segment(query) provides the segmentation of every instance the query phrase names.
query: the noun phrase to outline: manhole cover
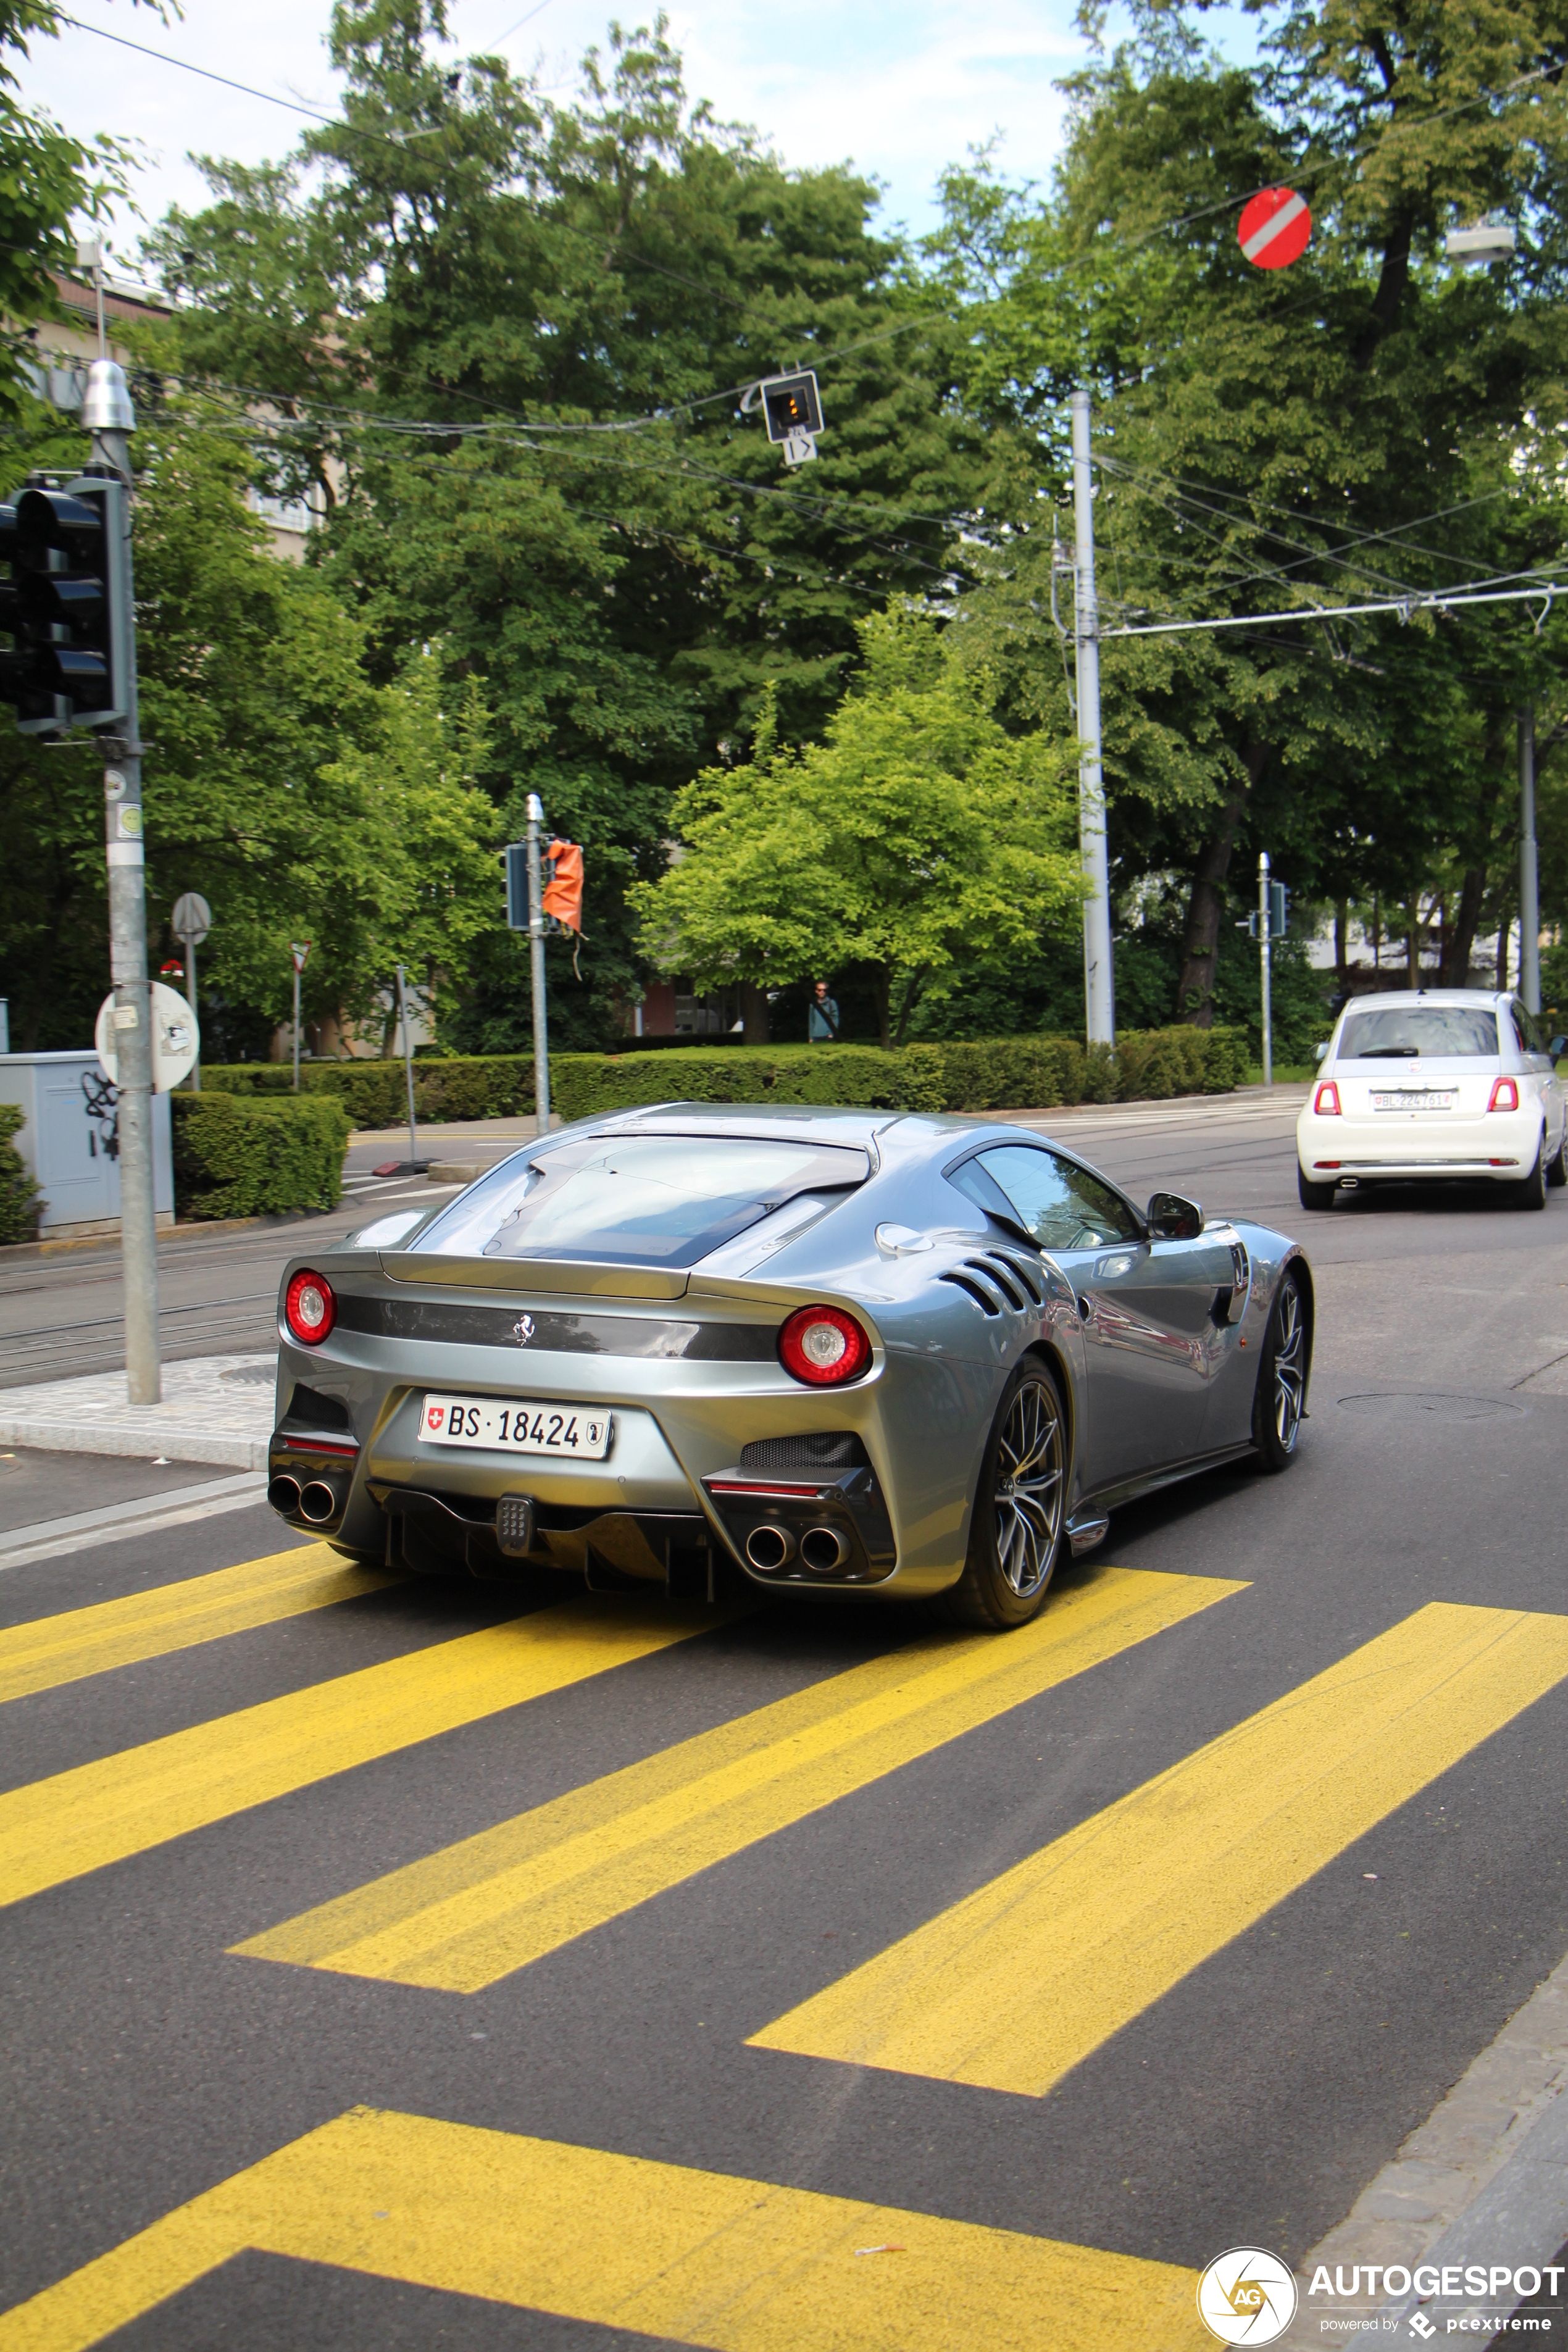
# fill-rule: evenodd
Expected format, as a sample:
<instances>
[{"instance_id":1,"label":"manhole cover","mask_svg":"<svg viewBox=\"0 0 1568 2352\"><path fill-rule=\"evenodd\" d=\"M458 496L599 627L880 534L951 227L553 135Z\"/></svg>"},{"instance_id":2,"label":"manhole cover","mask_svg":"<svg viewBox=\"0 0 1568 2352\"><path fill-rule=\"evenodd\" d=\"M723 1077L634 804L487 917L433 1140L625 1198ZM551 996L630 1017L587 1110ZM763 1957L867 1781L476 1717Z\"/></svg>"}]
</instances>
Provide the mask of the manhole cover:
<instances>
[{"instance_id":1,"label":"manhole cover","mask_svg":"<svg viewBox=\"0 0 1568 2352\"><path fill-rule=\"evenodd\" d=\"M221 1372L220 1379L224 1384L246 1387L271 1387L276 1381L276 1367L269 1363L243 1366Z\"/></svg>"},{"instance_id":2,"label":"manhole cover","mask_svg":"<svg viewBox=\"0 0 1568 2352\"><path fill-rule=\"evenodd\" d=\"M1354 1394L1338 1399L1339 1405L1362 1418L1380 1423L1431 1424L1482 1422L1521 1414L1527 1409L1496 1398L1479 1398L1429 1392L1397 1391Z\"/></svg>"}]
</instances>

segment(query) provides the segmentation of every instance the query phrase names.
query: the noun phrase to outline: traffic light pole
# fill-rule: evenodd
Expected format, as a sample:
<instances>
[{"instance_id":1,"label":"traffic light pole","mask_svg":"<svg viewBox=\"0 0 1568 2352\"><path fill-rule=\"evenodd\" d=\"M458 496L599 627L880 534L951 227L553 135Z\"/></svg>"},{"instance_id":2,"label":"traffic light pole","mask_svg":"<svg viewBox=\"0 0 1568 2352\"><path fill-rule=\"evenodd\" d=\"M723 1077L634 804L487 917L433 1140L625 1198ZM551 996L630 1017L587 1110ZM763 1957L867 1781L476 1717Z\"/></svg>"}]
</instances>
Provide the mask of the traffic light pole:
<instances>
[{"instance_id":1,"label":"traffic light pole","mask_svg":"<svg viewBox=\"0 0 1568 2352\"><path fill-rule=\"evenodd\" d=\"M1262 1071L1264 1087L1272 1087L1271 958L1271 916L1270 864L1267 851L1258 854L1258 933L1260 947Z\"/></svg>"},{"instance_id":2,"label":"traffic light pole","mask_svg":"<svg viewBox=\"0 0 1568 2352\"><path fill-rule=\"evenodd\" d=\"M1099 656L1100 631L1095 572L1090 450L1090 400L1087 389L1071 394L1075 538L1074 622L1078 712L1080 742L1079 800L1080 854L1091 893L1083 910L1087 1036L1089 1043L1114 1044L1114 992L1101 748Z\"/></svg>"},{"instance_id":3,"label":"traffic light pole","mask_svg":"<svg viewBox=\"0 0 1568 2352\"><path fill-rule=\"evenodd\" d=\"M541 835L543 810L538 794L528 795L526 833L531 973L536 1097L536 1135L542 1139L550 1133L550 1091L544 950L545 919L543 915Z\"/></svg>"},{"instance_id":4,"label":"traffic light pole","mask_svg":"<svg viewBox=\"0 0 1568 2352\"><path fill-rule=\"evenodd\" d=\"M104 803L117 1074L117 1109L128 1402L134 1405L156 1404L161 1398L153 1109L152 994L147 971L141 746L138 719L130 517L131 468L128 435L135 429L134 411L119 364L100 358L89 365L82 420L92 437L93 461L122 485L121 496L106 501L106 523L122 532L122 560L107 565L109 586L119 605L112 625L125 649L125 709L118 748L110 738L104 747L114 753L104 772Z\"/></svg>"}]
</instances>

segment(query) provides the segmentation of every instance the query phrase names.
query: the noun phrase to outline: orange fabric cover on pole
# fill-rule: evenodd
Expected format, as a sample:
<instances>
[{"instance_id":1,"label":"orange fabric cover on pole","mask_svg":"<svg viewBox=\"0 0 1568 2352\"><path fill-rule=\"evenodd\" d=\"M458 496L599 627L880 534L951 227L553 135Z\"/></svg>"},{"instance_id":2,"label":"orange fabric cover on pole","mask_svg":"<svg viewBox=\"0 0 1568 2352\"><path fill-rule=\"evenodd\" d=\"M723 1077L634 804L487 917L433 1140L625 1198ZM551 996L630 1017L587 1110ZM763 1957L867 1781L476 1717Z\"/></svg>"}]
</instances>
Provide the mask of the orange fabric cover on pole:
<instances>
[{"instance_id":1,"label":"orange fabric cover on pole","mask_svg":"<svg viewBox=\"0 0 1568 2352\"><path fill-rule=\"evenodd\" d=\"M580 933L582 929L584 879L584 851L578 844L557 840L551 842L547 854L553 863L553 877L542 891L542 906L544 912Z\"/></svg>"}]
</instances>

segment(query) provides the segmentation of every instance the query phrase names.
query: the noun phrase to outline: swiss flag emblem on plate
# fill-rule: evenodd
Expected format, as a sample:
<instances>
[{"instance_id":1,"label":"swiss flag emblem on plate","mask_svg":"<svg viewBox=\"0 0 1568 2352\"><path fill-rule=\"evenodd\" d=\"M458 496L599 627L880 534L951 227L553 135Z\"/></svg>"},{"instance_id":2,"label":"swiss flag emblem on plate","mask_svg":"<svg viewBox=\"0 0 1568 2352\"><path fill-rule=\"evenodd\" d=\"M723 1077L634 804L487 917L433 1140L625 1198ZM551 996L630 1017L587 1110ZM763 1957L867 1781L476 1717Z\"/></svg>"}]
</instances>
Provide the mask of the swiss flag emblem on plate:
<instances>
[{"instance_id":1,"label":"swiss flag emblem on plate","mask_svg":"<svg viewBox=\"0 0 1568 2352\"><path fill-rule=\"evenodd\" d=\"M426 1427L436 1431L441 1427L444 1417L444 1408L437 1406L427 1406L426 1414Z\"/></svg>"}]
</instances>

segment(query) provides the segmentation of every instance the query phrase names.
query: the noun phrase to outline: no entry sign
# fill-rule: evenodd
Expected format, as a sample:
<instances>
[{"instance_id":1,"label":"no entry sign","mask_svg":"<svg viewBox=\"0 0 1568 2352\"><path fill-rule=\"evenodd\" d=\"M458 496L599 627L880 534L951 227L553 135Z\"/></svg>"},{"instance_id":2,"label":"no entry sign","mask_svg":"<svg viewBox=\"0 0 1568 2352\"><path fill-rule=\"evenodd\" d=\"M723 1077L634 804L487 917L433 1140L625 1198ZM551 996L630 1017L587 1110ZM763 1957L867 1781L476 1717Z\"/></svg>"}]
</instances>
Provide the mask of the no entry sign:
<instances>
[{"instance_id":1,"label":"no entry sign","mask_svg":"<svg viewBox=\"0 0 1568 2352\"><path fill-rule=\"evenodd\" d=\"M1249 200L1239 217L1237 235L1244 257L1256 267L1269 269L1286 267L1300 257L1310 241L1312 219L1304 197L1284 186L1263 190Z\"/></svg>"}]
</instances>

